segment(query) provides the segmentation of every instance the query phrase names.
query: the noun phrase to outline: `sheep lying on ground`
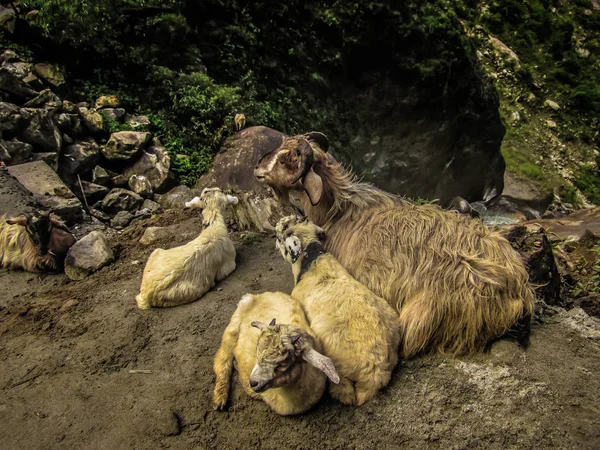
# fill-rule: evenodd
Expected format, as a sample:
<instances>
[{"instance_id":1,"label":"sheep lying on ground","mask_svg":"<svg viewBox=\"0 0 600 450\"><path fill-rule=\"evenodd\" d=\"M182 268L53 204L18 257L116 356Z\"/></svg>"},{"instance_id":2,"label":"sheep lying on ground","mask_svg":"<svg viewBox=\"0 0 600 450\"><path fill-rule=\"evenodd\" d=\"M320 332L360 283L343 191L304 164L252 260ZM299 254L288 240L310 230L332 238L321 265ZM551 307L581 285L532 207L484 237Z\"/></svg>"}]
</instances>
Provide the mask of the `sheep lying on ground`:
<instances>
[{"instance_id":1,"label":"sheep lying on ground","mask_svg":"<svg viewBox=\"0 0 600 450\"><path fill-rule=\"evenodd\" d=\"M153 307L170 307L189 303L198 299L220 280L228 276L236 267L235 259L236 255L234 245L229 237L224 218L225 209L228 205L237 203L237 198L224 194L217 188L203 190L201 197L203 221L203 230L197 238L182 246L166 250L160 248L153 251L145 267L140 292L136 299L139 308L146 309Z\"/></svg>"},{"instance_id":2,"label":"sheep lying on ground","mask_svg":"<svg viewBox=\"0 0 600 450\"><path fill-rule=\"evenodd\" d=\"M387 385L398 359L399 337L397 315L387 302L373 293L353 278L331 254L325 252L320 241L324 236L323 230L307 220L302 222L291 215L280 220L277 226L277 246L286 260L291 263L296 284L291 296L301 304L316 335L321 341L325 354L331 358L341 378L339 384L330 386L331 395L344 403L361 405L374 396L378 390Z\"/></svg>"},{"instance_id":3,"label":"sheep lying on ground","mask_svg":"<svg viewBox=\"0 0 600 450\"><path fill-rule=\"evenodd\" d=\"M524 264L507 240L478 221L442 209L434 205L415 205L366 183L359 182L353 173L345 169L328 152L328 141L324 134L314 132L285 139L279 148L264 156L258 163L255 172L257 178L271 186L280 200L287 203L291 194L297 195L305 215L328 233L325 246L356 279L383 298L398 311L402 337L401 354L406 357L433 350L454 355L470 354L484 349L488 343L504 335L512 326L523 346L528 344L535 299Z\"/></svg>"},{"instance_id":4,"label":"sheep lying on ground","mask_svg":"<svg viewBox=\"0 0 600 450\"><path fill-rule=\"evenodd\" d=\"M320 344L314 335L299 304L288 295L278 292L266 292L259 295L246 294L240 301L223 335L221 345L214 359L214 370L216 377L213 399L214 409L221 409L226 405L229 393L234 360L243 387L250 397L263 399L276 413L283 415L299 414L308 410L319 401L325 389L326 381L324 374L335 383L340 381L331 360L320 353ZM276 320L282 323L276 325Z\"/></svg>"},{"instance_id":5,"label":"sheep lying on ground","mask_svg":"<svg viewBox=\"0 0 600 450\"><path fill-rule=\"evenodd\" d=\"M25 215L13 218L0 217L0 267L13 268L20 268L30 272L59 271L63 268L64 260L69 249L76 241L75 237L71 234L63 223L46 213L41 215Z\"/></svg>"}]
</instances>

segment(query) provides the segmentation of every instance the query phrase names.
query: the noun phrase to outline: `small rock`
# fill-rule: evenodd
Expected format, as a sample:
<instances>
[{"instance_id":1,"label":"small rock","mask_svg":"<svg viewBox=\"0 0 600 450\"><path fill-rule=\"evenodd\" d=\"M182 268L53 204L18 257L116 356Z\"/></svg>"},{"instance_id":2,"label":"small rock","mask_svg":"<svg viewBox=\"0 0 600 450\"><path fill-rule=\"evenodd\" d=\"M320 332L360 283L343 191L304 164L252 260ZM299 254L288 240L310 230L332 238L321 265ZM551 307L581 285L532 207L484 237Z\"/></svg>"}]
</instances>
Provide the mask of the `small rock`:
<instances>
[{"instance_id":1,"label":"small rock","mask_svg":"<svg viewBox=\"0 0 600 450\"><path fill-rule=\"evenodd\" d=\"M24 107L31 108L41 108L50 103L52 103L57 106L62 106L62 100L55 94L49 89L47 89L42 91L35 97L24 104Z\"/></svg>"},{"instance_id":2,"label":"small rock","mask_svg":"<svg viewBox=\"0 0 600 450\"><path fill-rule=\"evenodd\" d=\"M107 184L110 179L110 176L107 171L103 168L99 166L97 166L93 169L92 176L92 181L97 184L102 185L103 185Z\"/></svg>"},{"instance_id":3,"label":"small rock","mask_svg":"<svg viewBox=\"0 0 600 450\"><path fill-rule=\"evenodd\" d=\"M29 73L21 80L33 89L37 91L44 89L44 85L40 78L39 78L32 73Z\"/></svg>"},{"instance_id":4,"label":"small rock","mask_svg":"<svg viewBox=\"0 0 600 450\"><path fill-rule=\"evenodd\" d=\"M545 121L547 122L546 123L547 127L553 129L557 127L557 125L555 121L549 119Z\"/></svg>"},{"instance_id":5,"label":"small rock","mask_svg":"<svg viewBox=\"0 0 600 450\"><path fill-rule=\"evenodd\" d=\"M15 105L5 102L0 102L0 131L4 131L15 134L23 130L28 125L28 120L21 113L19 108Z\"/></svg>"},{"instance_id":6,"label":"small rock","mask_svg":"<svg viewBox=\"0 0 600 450\"><path fill-rule=\"evenodd\" d=\"M91 132L95 134L99 133L103 131L104 122L102 116L98 112L89 110L84 111L80 109L80 115L82 119L84 124L88 129Z\"/></svg>"},{"instance_id":7,"label":"small rock","mask_svg":"<svg viewBox=\"0 0 600 450\"><path fill-rule=\"evenodd\" d=\"M140 152L147 148L152 139L152 134L147 132L123 131L119 132L113 133L106 145L102 148L102 152L105 157L110 160L128 160Z\"/></svg>"},{"instance_id":8,"label":"small rock","mask_svg":"<svg viewBox=\"0 0 600 450\"><path fill-rule=\"evenodd\" d=\"M107 187L101 185L86 181L80 181L83 188L83 191L87 199L88 203L92 203L103 198L108 194L109 190Z\"/></svg>"},{"instance_id":9,"label":"small rock","mask_svg":"<svg viewBox=\"0 0 600 450\"><path fill-rule=\"evenodd\" d=\"M113 188L104 199L102 203L102 208L107 214L114 215L121 211L126 211L133 212L139 208L143 201L142 197L131 191L119 188Z\"/></svg>"},{"instance_id":10,"label":"small rock","mask_svg":"<svg viewBox=\"0 0 600 450\"><path fill-rule=\"evenodd\" d=\"M149 199L145 199L142 205L142 209L146 209L150 211L153 215L161 210L161 206L158 203L153 201Z\"/></svg>"},{"instance_id":11,"label":"small rock","mask_svg":"<svg viewBox=\"0 0 600 450\"><path fill-rule=\"evenodd\" d=\"M79 114L79 110L78 106L69 101L65 100L63 102L63 110L65 113L74 114Z\"/></svg>"},{"instance_id":12,"label":"small rock","mask_svg":"<svg viewBox=\"0 0 600 450\"><path fill-rule=\"evenodd\" d=\"M79 304L80 303L76 300L72 299L67 301L61 306L60 311L65 311Z\"/></svg>"},{"instance_id":13,"label":"small rock","mask_svg":"<svg viewBox=\"0 0 600 450\"><path fill-rule=\"evenodd\" d=\"M548 99L544 102L544 106L547 106L551 108L552 110L557 111L561 109L558 103L555 102L549 99Z\"/></svg>"},{"instance_id":14,"label":"small rock","mask_svg":"<svg viewBox=\"0 0 600 450\"><path fill-rule=\"evenodd\" d=\"M0 71L0 92L1 90L3 95L2 97L12 102L21 104L36 96L38 91L33 90L30 86L13 74L7 71Z\"/></svg>"},{"instance_id":15,"label":"small rock","mask_svg":"<svg viewBox=\"0 0 600 450\"><path fill-rule=\"evenodd\" d=\"M15 138L10 141L0 141L0 155L6 155L9 157L5 160L5 156L0 156L0 160L4 161L8 165L13 165L20 164L27 161L30 157L32 152L32 146L29 144L21 142Z\"/></svg>"},{"instance_id":16,"label":"small rock","mask_svg":"<svg viewBox=\"0 0 600 450\"><path fill-rule=\"evenodd\" d=\"M51 327L51 323L50 322L46 322L42 327L42 331L46 331Z\"/></svg>"},{"instance_id":17,"label":"small rock","mask_svg":"<svg viewBox=\"0 0 600 450\"><path fill-rule=\"evenodd\" d=\"M110 181L111 186L116 187L123 187L123 188L128 186L129 178L127 175L123 174L119 174L119 175L112 177Z\"/></svg>"},{"instance_id":18,"label":"small rock","mask_svg":"<svg viewBox=\"0 0 600 450\"><path fill-rule=\"evenodd\" d=\"M12 62L5 62L2 66L3 69L15 75L22 80L30 74L33 68L32 64L20 61L16 61Z\"/></svg>"},{"instance_id":19,"label":"small rock","mask_svg":"<svg viewBox=\"0 0 600 450\"><path fill-rule=\"evenodd\" d=\"M171 231L167 228L163 227L147 227L142 237L140 238L139 242L144 245L149 245L159 240L167 237L171 235Z\"/></svg>"},{"instance_id":20,"label":"small rock","mask_svg":"<svg viewBox=\"0 0 600 450\"><path fill-rule=\"evenodd\" d=\"M120 106L120 101L117 96L113 95L108 95L106 96L102 96L96 100L95 105L97 109L104 108L116 108Z\"/></svg>"},{"instance_id":21,"label":"small rock","mask_svg":"<svg viewBox=\"0 0 600 450\"><path fill-rule=\"evenodd\" d=\"M54 87L58 87L62 86L65 82L65 78L63 73L61 69L56 65L45 63L39 63L34 66L34 73L39 77Z\"/></svg>"},{"instance_id":22,"label":"small rock","mask_svg":"<svg viewBox=\"0 0 600 450\"><path fill-rule=\"evenodd\" d=\"M150 121L148 117L143 115L139 115L137 116L130 116L126 117L126 123L134 129L141 127L149 126L150 125Z\"/></svg>"},{"instance_id":23,"label":"small rock","mask_svg":"<svg viewBox=\"0 0 600 450\"><path fill-rule=\"evenodd\" d=\"M68 277L73 280L81 280L106 265L114 261L115 258L106 238L101 232L93 231L72 246L67 255L65 263L65 272Z\"/></svg>"},{"instance_id":24,"label":"small rock","mask_svg":"<svg viewBox=\"0 0 600 450\"><path fill-rule=\"evenodd\" d=\"M513 111L511 114L511 119L510 119L512 123L516 123L520 121L521 117L519 112L517 111Z\"/></svg>"},{"instance_id":25,"label":"small rock","mask_svg":"<svg viewBox=\"0 0 600 450\"><path fill-rule=\"evenodd\" d=\"M111 220L110 216L105 213L99 209L92 207L89 212L91 216L103 222L108 222Z\"/></svg>"},{"instance_id":26,"label":"small rock","mask_svg":"<svg viewBox=\"0 0 600 450\"><path fill-rule=\"evenodd\" d=\"M126 227L134 219L134 215L127 211L119 211L111 221L111 227L117 229L121 229Z\"/></svg>"},{"instance_id":27,"label":"small rock","mask_svg":"<svg viewBox=\"0 0 600 450\"><path fill-rule=\"evenodd\" d=\"M4 51L3 51L1 55L0 56L0 62L4 63L11 62L16 62L21 61L17 54L12 50L8 49Z\"/></svg>"},{"instance_id":28,"label":"small rock","mask_svg":"<svg viewBox=\"0 0 600 450\"><path fill-rule=\"evenodd\" d=\"M136 193L144 197L150 197L152 194L152 186L149 181L145 176L141 175L132 175L129 180L128 184L131 190Z\"/></svg>"},{"instance_id":29,"label":"small rock","mask_svg":"<svg viewBox=\"0 0 600 450\"><path fill-rule=\"evenodd\" d=\"M124 117L126 113L126 111L122 108L104 108L100 110L100 113L110 119L117 121L121 121Z\"/></svg>"}]
</instances>

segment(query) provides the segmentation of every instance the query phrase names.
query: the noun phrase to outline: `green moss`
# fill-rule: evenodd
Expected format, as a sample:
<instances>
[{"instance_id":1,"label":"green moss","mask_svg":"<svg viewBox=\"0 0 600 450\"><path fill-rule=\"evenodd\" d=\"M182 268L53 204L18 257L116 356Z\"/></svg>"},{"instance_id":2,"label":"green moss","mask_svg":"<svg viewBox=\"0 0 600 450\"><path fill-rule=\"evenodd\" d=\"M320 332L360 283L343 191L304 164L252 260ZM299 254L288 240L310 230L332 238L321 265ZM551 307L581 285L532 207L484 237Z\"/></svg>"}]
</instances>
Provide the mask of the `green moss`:
<instances>
[{"instance_id":1,"label":"green moss","mask_svg":"<svg viewBox=\"0 0 600 450\"><path fill-rule=\"evenodd\" d=\"M596 204L600 204L600 176L597 165L590 164L585 166L577 172L574 182L575 186L577 186L590 201Z\"/></svg>"}]
</instances>

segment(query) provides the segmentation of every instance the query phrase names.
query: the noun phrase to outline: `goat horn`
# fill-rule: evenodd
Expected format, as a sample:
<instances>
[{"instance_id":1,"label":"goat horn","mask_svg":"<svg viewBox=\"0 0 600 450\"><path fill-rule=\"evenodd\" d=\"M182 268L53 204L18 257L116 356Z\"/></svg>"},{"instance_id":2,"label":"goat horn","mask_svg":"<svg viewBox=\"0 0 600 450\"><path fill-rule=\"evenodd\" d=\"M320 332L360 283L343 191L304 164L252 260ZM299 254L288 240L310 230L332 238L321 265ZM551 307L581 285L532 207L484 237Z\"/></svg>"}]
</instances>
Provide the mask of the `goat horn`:
<instances>
[{"instance_id":1,"label":"goat horn","mask_svg":"<svg viewBox=\"0 0 600 450\"><path fill-rule=\"evenodd\" d=\"M310 132L303 135L306 140L316 142L321 149L326 152L328 151L329 147L329 143L328 139L324 133L318 132L312 131L314 132Z\"/></svg>"}]
</instances>

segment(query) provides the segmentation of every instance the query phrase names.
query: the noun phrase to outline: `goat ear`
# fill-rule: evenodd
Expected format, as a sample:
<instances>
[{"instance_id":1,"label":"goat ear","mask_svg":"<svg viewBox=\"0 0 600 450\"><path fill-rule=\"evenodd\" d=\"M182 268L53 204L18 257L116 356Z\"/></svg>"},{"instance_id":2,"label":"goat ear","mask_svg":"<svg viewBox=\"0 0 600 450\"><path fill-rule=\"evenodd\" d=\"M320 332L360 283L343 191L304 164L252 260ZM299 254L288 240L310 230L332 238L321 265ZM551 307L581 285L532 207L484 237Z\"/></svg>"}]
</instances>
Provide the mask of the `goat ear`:
<instances>
[{"instance_id":1,"label":"goat ear","mask_svg":"<svg viewBox=\"0 0 600 450\"><path fill-rule=\"evenodd\" d=\"M273 318L269 324L269 326L275 326L276 324L276 318Z\"/></svg>"},{"instance_id":2,"label":"goat ear","mask_svg":"<svg viewBox=\"0 0 600 450\"><path fill-rule=\"evenodd\" d=\"M323 190L323 185L321 177L315 173L313 169L311 168L302 180L302 184L313 206L317 205L321 199L322 194Z\"/></svg>"},{"instance_id":3,"label":"goat ear","mask_svg":"<svg viewBox=\"0 0 600 450\"><path fill-rule=\"evenodd\" d=\"M234 204L234 205L239 203L239 199L237 197L227 194L226 197L229 204Z\"/></svg>"},{"instance_id":4,"label":"goat ear","mask_svg":"<svg viewBox=\"0 0 600 450\"><path fill-rule=\"evenodd\" d=\"M318 369L322 371L329 379L329 380L335 384L338 384L340 380L339 376L331 359L324 355L311 348L304 352L302 358L307 362Z\"/></svg>"},{"instance_id":5,"label":"goat ear","mask_svg":"<svg viewBox=\"0 0 600 450\"><path fill-rule=\"evenodd\" d=\"M10 225L20 225L25 227L28 225L29 219L28 217L24 216L18 216L18 217L6 219L6 223Z\"/></svg>"}]
</instances>

